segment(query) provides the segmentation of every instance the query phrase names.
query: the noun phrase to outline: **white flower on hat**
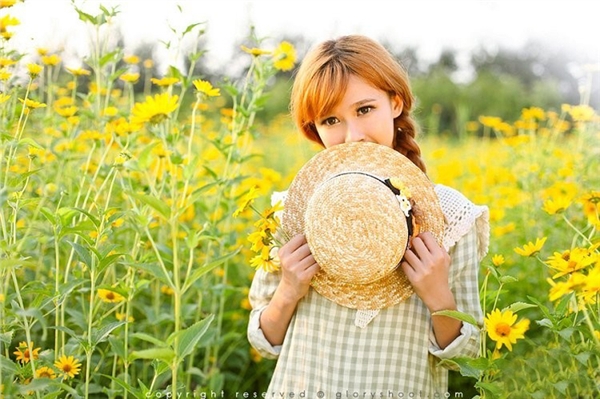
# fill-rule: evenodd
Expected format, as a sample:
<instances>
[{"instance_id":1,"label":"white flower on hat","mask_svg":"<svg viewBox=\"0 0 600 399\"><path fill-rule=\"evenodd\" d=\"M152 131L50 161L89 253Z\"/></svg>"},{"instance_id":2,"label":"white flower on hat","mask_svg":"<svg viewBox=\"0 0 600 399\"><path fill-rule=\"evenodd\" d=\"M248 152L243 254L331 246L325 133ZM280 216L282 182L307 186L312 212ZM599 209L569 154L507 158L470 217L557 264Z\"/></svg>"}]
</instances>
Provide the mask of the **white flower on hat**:
<instances>
[{"instance_id":1,"label":"white flower on hat","mask_svg":"<svg viewBox=\"0 0 600 399\"><path fill-rule=\"evenodd\" d=\"M401 194L396 196L400 204L400 207L404 214L407 218L410 216L410 212L412 208L411 204L407 197Z\"/></svg>"},{"instance_id":2,"label":"white flower on hat","mask_svg":"<svg viewBox=\"0 0 600 399\"><path fill-rule=\"evenodd\" d=\"M399 191L399 194L396 196L400 204L401 209L407 218L411 215L409 213L412 208L409 198L411 197L411 193L408 187L398 178L393 177L389 179L389 183Z\"/></svg>"}]
</instances>

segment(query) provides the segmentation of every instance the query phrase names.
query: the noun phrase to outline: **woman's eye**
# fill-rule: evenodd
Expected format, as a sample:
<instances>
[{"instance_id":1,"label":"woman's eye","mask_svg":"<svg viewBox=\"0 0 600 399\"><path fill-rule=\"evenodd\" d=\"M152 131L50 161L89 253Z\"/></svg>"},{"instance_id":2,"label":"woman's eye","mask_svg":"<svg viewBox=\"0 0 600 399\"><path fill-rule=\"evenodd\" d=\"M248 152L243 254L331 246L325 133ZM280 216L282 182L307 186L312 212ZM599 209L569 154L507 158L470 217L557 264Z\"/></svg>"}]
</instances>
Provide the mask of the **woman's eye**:
<instances>
[{"instance_id":1,"label":"woman's eye","mask_svg":"<svg viewBox=\"0 0 600 399\"><path fill-rule=\"evenodd\" d=\"M337 123L338 119L335 117L329 117L325 119L321 122L321 125L330 126L331 126Z\"/></svg>"},{"instance_id":2,"label":"woman's eye","mask_svg":"<svg viewBox=\"0 0 600 399\"><path fill-rule=\"evenodd\" d=\"M362 106L357 110L357 114L359 115L363 115L368 113L375 107L369 106Z\"/></svg>"}]
</instances>

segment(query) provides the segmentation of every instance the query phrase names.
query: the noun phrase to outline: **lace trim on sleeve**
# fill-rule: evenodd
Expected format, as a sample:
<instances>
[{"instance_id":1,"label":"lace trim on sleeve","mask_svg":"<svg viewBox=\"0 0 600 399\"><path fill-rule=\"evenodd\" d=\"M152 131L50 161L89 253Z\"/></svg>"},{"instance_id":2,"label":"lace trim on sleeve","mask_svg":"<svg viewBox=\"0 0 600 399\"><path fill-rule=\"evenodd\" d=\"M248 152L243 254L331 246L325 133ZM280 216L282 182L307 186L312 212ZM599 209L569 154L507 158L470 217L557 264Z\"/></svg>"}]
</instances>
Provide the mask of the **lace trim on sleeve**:
<instances>
[{"instance_id":1,"label":"lace trim on sleeve","mask_svg":"<svg viewBox=\"0 0 600 399\"><path fill-rule=\"evenodd\" d=\"M489 211L488 206L476 205L466 198L463 194L456 190L446 186L439 184L435 186L435 190L439 198L441 206L447 222L447 229L443 240L443 244L446 250L455 245L459 239L465 235L475 223L478 239L478 256L479 260L483 259L486 255L488 250L490 230L489 223Z\"/></svg>"}]
</instances>

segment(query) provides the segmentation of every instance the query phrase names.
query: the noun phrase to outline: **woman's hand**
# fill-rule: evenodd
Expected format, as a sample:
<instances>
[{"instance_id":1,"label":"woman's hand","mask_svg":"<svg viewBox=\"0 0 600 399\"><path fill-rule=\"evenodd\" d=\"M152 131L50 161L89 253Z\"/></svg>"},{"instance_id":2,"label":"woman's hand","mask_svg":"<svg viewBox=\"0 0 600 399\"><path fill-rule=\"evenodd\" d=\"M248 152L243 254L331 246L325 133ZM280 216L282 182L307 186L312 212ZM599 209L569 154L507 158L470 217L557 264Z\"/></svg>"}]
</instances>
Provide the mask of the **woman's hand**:
<instances>
[{"instance_id":1,"label":"woman's hand","mask_svg":"<svg viewBox=\"0 0 600 399\"><path fill-rule=\"evenodd\" d=\"M411 248L407 250L401 265L415 292L427 307L431 313L443 310L457 310L454 296L450 289L448 280L451 258L445 250L441 248L431 233L425 232L413 238ZM438 346L443 349L447 347L460 333L462 322L453 318L434 314L432 318L432 327Z\"/></svg>"},{"instance_id":2,"label":"woman's hand","mask_svg":"<svg viewBox=\"0 0 600 399\"><path fill-rule=\"evenodd\" d=\"M401 266L412 285L415 292L425 304L431 312L442 310L454 309L456 305L448 281L451 259L447 252L438 244L434 236L429 232L424 232L413 238L411 248L406 250Z\"/></svg>"},{"instance_id":3,"label":"woman's hand","mask_svg":"<svg viewBox=\"0 0 600 399\"><path fill-rule=\"evenodd\" d=\"M261 328L267 340L273 345L281 345L283 341L299 300L303 298L308 292L312 278L318 272L319 268L309 248L304 235L296 235L279 249L278 254L280 259L282 274L282 278L269 304L260 316L260 322Z\"/></svg>"},{"instance_id":4,"label":"woman's hand","mask_svg":"<svg viewBox=\"0 0 600 399\"><path fill-rule=\"evenodd\" d=\"M288 299L296 302L306 295L309 289L312 278L318 272L319 268L311 252L305 237L303 234L298 234L291 239L279 249L278 255L281 263L282 275L281 283L283 290Z\"/></svg>"}]
</instances>

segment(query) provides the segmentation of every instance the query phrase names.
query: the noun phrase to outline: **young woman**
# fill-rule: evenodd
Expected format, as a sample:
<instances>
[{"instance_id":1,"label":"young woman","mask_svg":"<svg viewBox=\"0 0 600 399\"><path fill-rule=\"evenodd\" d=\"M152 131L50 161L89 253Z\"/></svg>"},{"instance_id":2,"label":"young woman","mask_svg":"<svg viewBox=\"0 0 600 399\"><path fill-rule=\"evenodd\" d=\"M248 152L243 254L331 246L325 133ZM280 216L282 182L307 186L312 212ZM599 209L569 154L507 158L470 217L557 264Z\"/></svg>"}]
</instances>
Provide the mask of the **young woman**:
<instances>
[{"instance_id":1,"label":"young woman","mask_svg":"<svg viewBox=\"0 0 600 399\"><path fill-rule=\"evenodd\" d=\"M486 253L489 232L487 207L475 205L454 189L437 184L435 189L447 223L442 245L428 232L422 232L414 238L400 265L415 293L401 302L365 315L359 310L342 306L318 294L310 285L319 268L303 233L294 236L278 250L281 270L273 274L258 270L250 289L251 312L248 333L249 342L265 357L279 357L267 395L302 395L314 397L445 397L447 389L447 369L437 364L440 360L457 356L476 356L479 348L479 333L475 327L452 318L431 314L441 310L459 310L482 320L478 291L478 263ZM392 148L409 159L425 173L426 169L416 140L417 128L411 116L414 101L407 73L382 45L364 36L353 35L323 42L312 49L302 62L295 79L291 97L291 111L297 125L306 137L328 149L343 143L356 142L371 142ZM274 193L274 199L285 199L285 193Z\"/></svg>"}]
</instances>

